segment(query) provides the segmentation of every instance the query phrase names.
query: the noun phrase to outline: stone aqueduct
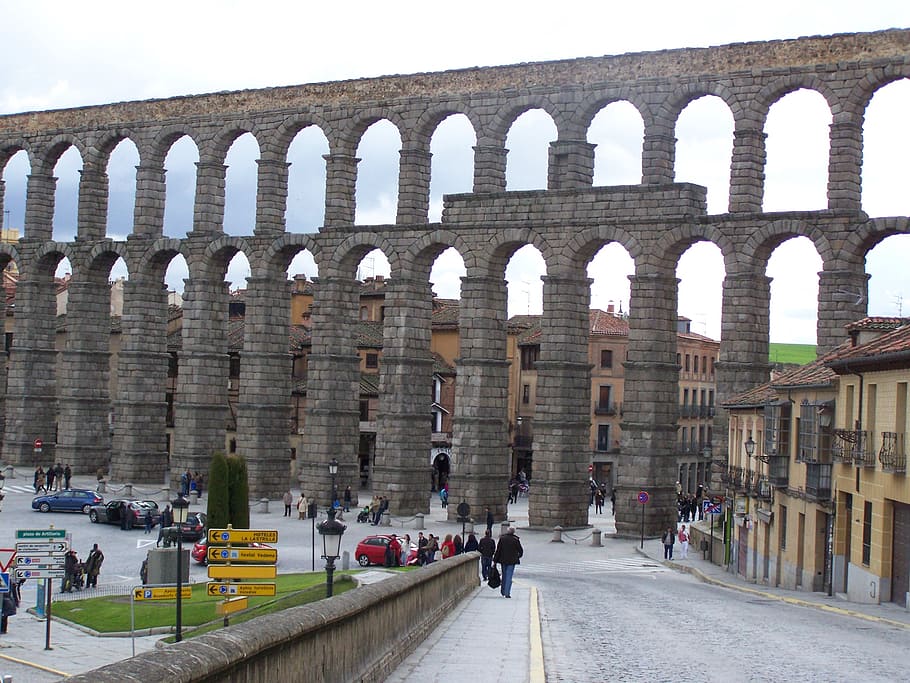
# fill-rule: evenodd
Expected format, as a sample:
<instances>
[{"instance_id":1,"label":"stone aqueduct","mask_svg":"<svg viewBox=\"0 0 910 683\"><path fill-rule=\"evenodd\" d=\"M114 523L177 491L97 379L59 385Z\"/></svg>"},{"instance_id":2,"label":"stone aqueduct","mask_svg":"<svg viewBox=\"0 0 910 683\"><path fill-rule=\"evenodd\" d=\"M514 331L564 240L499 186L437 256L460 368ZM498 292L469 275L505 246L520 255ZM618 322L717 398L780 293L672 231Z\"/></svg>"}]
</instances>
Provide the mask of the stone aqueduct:
<instances>
[{"instance_id":1,"label":"stone aqueduct","mask_svg":"<svg viewBox=\"0 0 910 683\"><path fill-rule=\"evenodd\" d=\"M189 267L171 470L205 469L213 451L223 447L226 409L226 266L239 250L250 262L237 434L238 451L248 459L252 496L276 496L287 488L288 450L287 265L300 250L311 250L320 273L309 367L305 445L298 457L302 489L323 501L329 485L324 462L340 460L340 483L357 480L359 362L352 333L358 310L357 263L376 247L390 259L374 489L391 497L393 514L411 514L427 509L428 392L413 391L413 376L430 376L430 267L441 251L454 246L465 260L451 498L506 515L503 492L508 460L505 264L517 248L532 243L546 260L531 525L575 527L587 524L588 404L587 314L590 292L585 265L604 244L618 241L634 259L622 446L616 481L620 498L648 488L647 533L656 533L673 514L678 372L676 363L677 259L692 243L708 239L724 254L722 342L717 374L719 399L768 378L769 289L765 268L772 249L795 235L811 238L822 259L817 342L822 350L840 342L843 324L866 314L865 302L842 292L866 292L865 253L888 235L910 232L909 218L869 218L860 208L864 108L878 88L910 74L910 29L378 78L0 116L0 172L19 149L30 158L24 235L18 244L0 246L0 266L15 260L21 275L16 296L15 333L6 385L3 457L8 462L31 466L33 438L43 435L47 454L87 472L110 462L112 477L160 483L165 475L166 294L162 288L164 270L174 255L183 254ZM771 104L800 87L822 94L832 111L827 210L763 214L764 120ZM690 100L715 94L727 104L735 119L728 213L707 216L705 188L674 181L675 118ZM382 118L396 124L402 139L397 217L395 225L354 226L357 142L368 127ZM645 123L640 185L593 187L594 146L586 141L586 130L598 110L619 99L635 104ZM287 149L296 133L317 125L328 140L324 226L315 234L289 234L284 223L288 181ZM476 133L473 193L446 196L441 223L428 223L431 135L452 114L466 114ZM506 135L513 120L532 107L548 111L559 133L550 146L547 190L505 192ZM224 234L225 154L237 136L252 132L260 147L255 228L247 237ZM192 229L183 240L163 237L164 159L174 140L189 135L200 151ZM108 155L126 137L139 151L133 233L124 242L105 239ZM82 154L77 237L69 244L52 241L56 161L72 145ZM109 272L118 257L128 264L116 396L108 396ZM54 271L64 256L72 263L66 347L57 361ZM617 531L637 534L639 510L617 505ZM725 459L725 417L715 426L715 457ZM112 438L108 418L112 402L116 417Z\"/></svg>"}]
</instances>

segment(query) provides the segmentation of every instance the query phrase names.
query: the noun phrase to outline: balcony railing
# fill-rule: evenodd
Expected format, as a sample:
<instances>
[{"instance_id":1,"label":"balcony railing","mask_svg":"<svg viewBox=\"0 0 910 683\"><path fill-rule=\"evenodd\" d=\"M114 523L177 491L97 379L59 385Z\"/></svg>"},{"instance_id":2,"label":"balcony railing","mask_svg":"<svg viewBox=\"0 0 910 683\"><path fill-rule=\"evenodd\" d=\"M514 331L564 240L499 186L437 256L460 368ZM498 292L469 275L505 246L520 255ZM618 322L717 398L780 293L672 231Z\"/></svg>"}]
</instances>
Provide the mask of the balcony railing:
<instances>
[{"instance_id":1,"label":"balcony railing","mask_svg":"<svg viewBox=\"0 0 910 683\"><path fill-rule=\"evenodd\" d=\"M832 490L832 464L812 463L807 464L806 481L806 494L819 501L830 501Z\"/></svg>"},{"instance_id":2,"label":"balcony railing","mask_svg":"<svg viewBox=\"0 0 910 683\"><path fill-rule=\"evenodd\" d=\"M709 405L697 405L679 404L679 418L714 418L716 410L715 406Z\"/></svg>"},{"instance_id":3,"label":"balcony railing","mask_svg":"<svg viewBox=\"0 0 910 683\"><path fill-rule=\"evenodd\" d=\"M596 403L594 407L594 413L597 415L616 415L618 411L617 403L613 402L606 402L604 403Z\"/></svg>"},{"instance_id":4,"label":"balcony railing","mask_svg":"<svg viewBox=\"0 0 910 683\"><path fill-rule=\"evenodd\" d=\"M835 439L832 448L832 456L835 461L850 463L857 467L875 467L876 458L867 431L863 430L834 430Z\"/></svg>"},{"instance_id":5,"label":"balcony railing","mask_svg":"<svg viewBox=\"0 0 910 683\"><path fill-rule=\"evenodd\" d=\"M894 432L882 432L882 445L878 457L882 467L883 471L895 473L905 473L907 456L906 449L906 434Z\"/></svg>"}]
</instances>

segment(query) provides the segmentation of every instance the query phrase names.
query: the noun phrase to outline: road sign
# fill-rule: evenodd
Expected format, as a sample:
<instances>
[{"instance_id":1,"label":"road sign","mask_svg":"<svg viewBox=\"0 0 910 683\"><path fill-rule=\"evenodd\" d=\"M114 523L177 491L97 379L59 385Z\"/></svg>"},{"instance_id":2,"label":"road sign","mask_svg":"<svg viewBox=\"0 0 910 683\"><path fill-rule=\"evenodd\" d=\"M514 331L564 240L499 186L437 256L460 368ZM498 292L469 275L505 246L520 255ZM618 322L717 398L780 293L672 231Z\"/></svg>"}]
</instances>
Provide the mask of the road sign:
<instances>
[{"instance_id":1,"label":"road sign","mask_svg":"<svg viewBox=\"0 0 910 683\"><path fill-rule=\"evenodd\" d=\"M208 543L214 544L225 543L276 543L278 540L278 530L236 529L210 529L208 536Z\"/></svg>"},{"instance_id":2,"label":"road sign","mask_svg":"<svg viewBox=\"0 0 910 683\"><path fill-rule=\"evenodd\" d=\"M66 572L62 569L43 569L17 568L16 573L17 578L22 579L64 578Z\"/></svg>"},{"instance_id":3,"label":"road sign","mask_svg":"<svg viewBox=\"0 0 910 683\"><path fill-rule=\"evenodd\" d=\"M271 579L277 576L276 566L272 565L208 565L208 577L214 579Z\"/></svg>"},{"instance_id":4,"label":"road sign","mask_svg":"<svg viewBox=\"0 0 910 683\"><path fill-rule=\"evenodd\" d=\"M17 551L16 549L2 548L0 551L0 571L5 572L9 568L12 563Z\"/></svg>"},{"instance_id":5,"label":"road sign","mask_svg":"<svg viewBox=\"0 0 910 683\"><path fill-rule=\"evenodd\" d=\"M244 610L248 607L248 597L245 596L241 597L236 597L228 598L223 601L218 603L216 610L217 614L226 616L232 613Z\"/></svg>"},{"instance_id":6,"label":"road sign","mask_svg":"<svg viewBox=\"0 0 910 683\"><path fill-rule=\"evenodd\" d=\"M66 539L66 531L62 529L38 529L36 530L17 530L16 535L17 540L22 539Z\"/></svg>"},{"instance_id":7,"label":"road sign","mask_svg":"<svg viewBox=\"0 0 910 683\"><path fill-rule=\"evenodd\" d=\"M133 599L137 601L170 600L175 600L177 596L177 590L176 586L166 586L162 587L135 587L133 590ZM192 596L192 586L181 586L181 599L190 599Z\"/></svg>"},{"instance_id":8,"label":"road sign","mask_svg":"<svg viewBox=\"0 0 910 683\"><path fill-rule=\"evenodd\" d=\"M37 437L34 441L34 445L33 446L35 450L41 450L43 447L43 443L42 439L38 438Z\"/></svg>"},{"instance_id":9,"label":"road sign","mask_svg":"<svg viewBox=\"0 0 910 683\"><path fill-rule=\"evenodd\" d=\"M16 561L16 569L65 569L65 559L62 555L58 558L52 557L43 557L17 556Z\"/></svg>"},{"instance_id":10,"label":"road sign","mask_svg":"<svg viewBox=\"0 0 910 683\"><path fill-rule=\"evenodd\" d=\"M643 505L649 502L649 495L647 491L640 491L638 494L638 501Z\"/></svg>"},{"instance_id":11,"label":"road sign","mask_svg":"<svg viewBox=\"0 0 910 683\"><path fill-rule=\"evenodd\" d=\"M16 552L20 554L28 554L30 555L48 553L65 553L69 545L65 542L52 542L45 543L16 543Z\"/></svg>"},{"instance_id":12,"label":"road sign","mask_svg":"<svg viewBox=\"0 0 910 683\"><path fill-rule=\"evenodd\" d=\"M720 504L707 501L706 500L703 504L705 514L721 514L722 510Z\"/></svg>"},{"instance_id":13,"label":"road sign","mask_svg":"<svg viewBox=\"0 0 910 683\"><path fill-rule=\"evenodd\" d=\"M278 552L276 548L225 548L214 546L207 547L207 558L209 563L238 562L277 563Z\"/></svg>"},{"instance_id":14,"label":"road sign","mask_svg":"<svg viewBox=\"0 0 910 683\"><path fill-rule=\"evenodd\" d=\"M10 574L6 572L0 572L0 593L8 593L10 590Z\"/></svg>"},{"instance_id":15,"label":"road sign","mask_svg":"<svg viewBox=\"0 0 910 683\"><path fill-rule=\"evenodd\" d=\"M232 595L255 596L276 596L276 585L272 583L231 583L207 582L207 592L209 596L227 596Z\"/></svg>"}]
</instances>

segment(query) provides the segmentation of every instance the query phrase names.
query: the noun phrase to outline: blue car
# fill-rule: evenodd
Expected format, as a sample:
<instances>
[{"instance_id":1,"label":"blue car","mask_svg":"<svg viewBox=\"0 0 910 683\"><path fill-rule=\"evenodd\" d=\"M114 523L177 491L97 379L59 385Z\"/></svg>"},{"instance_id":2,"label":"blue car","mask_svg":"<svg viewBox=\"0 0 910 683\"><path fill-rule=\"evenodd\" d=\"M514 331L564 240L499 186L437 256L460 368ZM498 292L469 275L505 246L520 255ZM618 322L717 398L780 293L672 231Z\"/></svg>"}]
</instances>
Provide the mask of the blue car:
<instances>
[{"instance_id":1,"label":"blue car","mask_svg":"<svg viewBox=\"0 0 910 683\"><path fill-rule=\"evenodd\" d=\"M32 502L32 508L41 512L62 511L72 511L88 513L92 506L103 503L103 497L91 490L75 489L70 489L43 495L34 498Z\"/></svg>"}]
</instances>

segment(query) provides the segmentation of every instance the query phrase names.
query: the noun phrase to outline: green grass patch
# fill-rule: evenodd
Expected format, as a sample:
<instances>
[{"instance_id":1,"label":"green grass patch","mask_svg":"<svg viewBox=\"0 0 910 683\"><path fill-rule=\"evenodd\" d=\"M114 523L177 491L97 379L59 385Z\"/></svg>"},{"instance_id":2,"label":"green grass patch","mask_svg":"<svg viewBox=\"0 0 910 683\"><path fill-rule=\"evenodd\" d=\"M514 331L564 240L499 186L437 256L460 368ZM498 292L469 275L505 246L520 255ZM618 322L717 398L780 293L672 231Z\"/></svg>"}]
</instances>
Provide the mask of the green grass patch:
<instances>
[{"instance_id":1,"label":"green grass patch","mask_svg":"<svg viewBox=\"0 0 910 683\"><path fill-rule=\"evenodd\" d=\"M101 597L54 603L52 610L53 615L102 633L126 632L131 630L131 595ZM230 623L237 623L256 617L325 598L325 573L312 573L279 575L276 579L276 596L248 597L248 610L230 615ZM182 625L188 629L206 624L206 630L194 630L195 634L222 627L223 619L216 611L217 605L224 598L207 595L206 583L192 584L192 598L182 600ZM174 626L176 617L176 601L134 601L135 630ZM354 583L345 573L336 573L333 591L336 595L356 587Z\"/></svg>"},{"instance_id":2,"label":"green grass patch","mask_svg":"<svg viewBox=\"0 0 910 683\"><path fill-rule=\"evenodd\" d=\"M771 363L775 363L804 365L812 362L816 360L816 349L815 345L797 344L770 343L769 348L769 359Z\"/></svg>"}]
</instances>

